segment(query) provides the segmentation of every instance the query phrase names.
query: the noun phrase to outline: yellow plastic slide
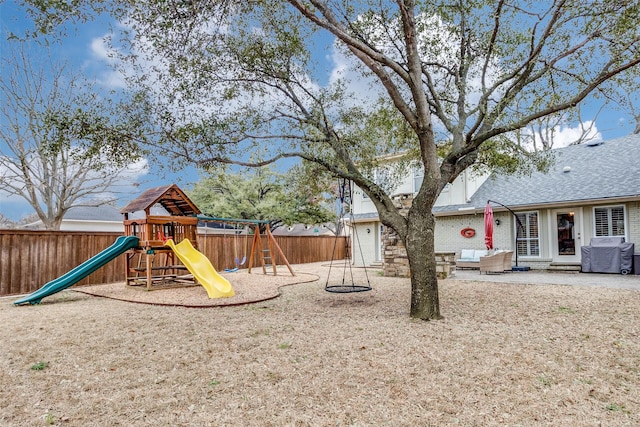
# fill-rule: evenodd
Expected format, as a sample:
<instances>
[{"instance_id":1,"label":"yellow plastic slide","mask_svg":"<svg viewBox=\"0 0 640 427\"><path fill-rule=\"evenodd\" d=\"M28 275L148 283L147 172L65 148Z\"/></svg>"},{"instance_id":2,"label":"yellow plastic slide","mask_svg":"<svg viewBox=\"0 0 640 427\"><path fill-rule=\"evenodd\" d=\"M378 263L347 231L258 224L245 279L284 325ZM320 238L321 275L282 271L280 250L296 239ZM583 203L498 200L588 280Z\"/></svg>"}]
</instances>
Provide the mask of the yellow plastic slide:
<instances>
[{"instance_id":1,"label":"yellow plastic slide","mask_svg":"<svg viewBox=\"0 0 640 427\"><path fill-rule=\"evenodd\" d=\"M171 239L168 239L164 244L170 247L173 251L197 280L207 291L209 298L215 298L232 297L235 293L229 281L220 275L215 269L208 258L203 254L193 247L190 241L186 239L177 244Z\"/></svg>"}]
</instances>

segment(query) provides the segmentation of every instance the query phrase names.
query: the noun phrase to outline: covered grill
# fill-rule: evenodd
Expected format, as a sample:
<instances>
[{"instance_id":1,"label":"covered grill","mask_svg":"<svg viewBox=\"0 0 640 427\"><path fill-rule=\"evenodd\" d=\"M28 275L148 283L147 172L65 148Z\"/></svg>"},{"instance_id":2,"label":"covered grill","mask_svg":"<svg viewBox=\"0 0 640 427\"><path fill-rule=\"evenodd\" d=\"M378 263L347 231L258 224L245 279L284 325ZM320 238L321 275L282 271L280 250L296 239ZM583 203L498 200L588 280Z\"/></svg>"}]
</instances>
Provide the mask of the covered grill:
<instances>
[{"instance_id":1,"label":"covered grill","mask_svg":"<svg viewBox=\"0 0 640 427\"><path fill-rule=\"evenodd\" d=\"M625 238L619 235L614 237L595 237L591 239L589 246L584 246L581 248L582 262L582 272L629 274L632 270L634 249L634 243L625 243Z\"/></svg>"}]
</instances>

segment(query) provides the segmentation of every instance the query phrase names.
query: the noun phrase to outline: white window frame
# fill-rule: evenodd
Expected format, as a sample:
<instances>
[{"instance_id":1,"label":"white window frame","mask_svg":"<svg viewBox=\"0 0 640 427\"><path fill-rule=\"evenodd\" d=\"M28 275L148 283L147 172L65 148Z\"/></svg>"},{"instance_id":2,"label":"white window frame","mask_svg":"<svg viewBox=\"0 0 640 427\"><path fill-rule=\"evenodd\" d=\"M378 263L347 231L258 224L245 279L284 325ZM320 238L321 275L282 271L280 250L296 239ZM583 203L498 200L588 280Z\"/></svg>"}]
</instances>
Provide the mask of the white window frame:
<instances>
[{"instance_id":1,"label":"white window frame","mask_svg":"<svg viewBox=\"0 0 640 427\"><path fill-rule=\"evenodd\" d=\"M373 171L373 182L379 185L380 185L380 181L384 179L384 175L386 172L383 167L381 168L376 167ZM362 189L362 198L365 199L370 199L370 198Z\"/></svg>"},{"instance_id":2,"label":"white window frame","mask_svg":"<svg viewBox=\"0 0 640 427\"><path fill-rule=\"evenodd\" d=\"M363 189L359 189L361 193L362 199L365 200L369 200L370 198ZM375 183L375 169L373 172L374 181Z\"/></svg>"},{"instance_id":3,"label":"white window frame","mask_svg":"<svg viewBox=\"0 0 640 427\"><path fill-rule=\"evenodd\" d=\"M414 166L413 171L413 192L417 194L423 182L424 178L424 170L422 166L418 165L419 166Z\"/></svg>"},{"instance_id":4,"label":"white window frame","mask_svg":"<svg viewBox=\"0 0 640 427\"><path fill-rule=\"evenodd\" d=\"M625 237L625 241L628 239L626 234L628 229L627 225L628 218L626 210L626 207L623 203L618 205L595 206L592 211L593 215L593 237L610 237L621 236ZM608 235L597 235L598 231L596 223L596 210L600 209L606 209L608 218ZM623 220L623 225L624 233L616 235L611 233L613 227L612 222L611 211L615 208L622 208Z\"/></svg>"},{"instance_id":5,"label":"white window frame","mask_svg":"<svg viewBox=\"0 0 640 427\"><path fill-rule=\"evenodd\" d=\"M517 239L519 225L518 220L514 218L514 231L516 238L516 247L519 242L526 241L527 252L523 253L518 249L518 257L536 258L540 258L542 245L541 246L540 212L536 210L533 211L516 212L515 215L523 215L525 216L523 224L524 230L524 236ZM537 237L529 237L530 228L528 225L530 221L530 215L535 213L537 224ZM530 242L537 241L537 247L538 253L532 255Z\"/></svg>"}]
</instances>

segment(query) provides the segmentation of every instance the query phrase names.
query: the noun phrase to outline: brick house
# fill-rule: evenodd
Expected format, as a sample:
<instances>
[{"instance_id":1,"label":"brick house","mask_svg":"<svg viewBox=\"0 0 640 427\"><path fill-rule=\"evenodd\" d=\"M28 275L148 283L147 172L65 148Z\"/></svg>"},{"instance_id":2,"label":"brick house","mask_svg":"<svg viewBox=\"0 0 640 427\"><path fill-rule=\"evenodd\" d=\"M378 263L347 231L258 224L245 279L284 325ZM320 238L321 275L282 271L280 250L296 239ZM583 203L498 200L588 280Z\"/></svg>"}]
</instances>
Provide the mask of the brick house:
<instances>
[{"instance_id":1,"label":"brick house","mask_svg":"<svg viewBox=\"0 0 640 427\"><path fill-rule=\"evenodd\" d=\"M458 252L462 249L484 249L483 212L488 199L509 207L523 224L518 241L519 264L538 269L579 267L581 254L580 247L588 244L593 236L621 236L640 247L640 134L615 139L555 149L555 161L547 173L537 172L524 176L506 176L495 173L488 176L478 176L465 172L441 194L433 210L436 217L435 244L436 252ZM382 263L385 250L383 240L386 231L379 221L375 210L368 206L362 192L356 189L353 203L354 221L360 242L354 249L362 249L366 264ZM497 203L492 203L495 221L494 234L494 247L507 250L515 250L516 220L513 214ZM419 178L415 172L413 177L407 177L393 194L398 206L410 204ZM474 237L465 237L460 232L468 227L476 231ZM359 254L353 262L358 262Z\"/></svg>"}]
</instances>

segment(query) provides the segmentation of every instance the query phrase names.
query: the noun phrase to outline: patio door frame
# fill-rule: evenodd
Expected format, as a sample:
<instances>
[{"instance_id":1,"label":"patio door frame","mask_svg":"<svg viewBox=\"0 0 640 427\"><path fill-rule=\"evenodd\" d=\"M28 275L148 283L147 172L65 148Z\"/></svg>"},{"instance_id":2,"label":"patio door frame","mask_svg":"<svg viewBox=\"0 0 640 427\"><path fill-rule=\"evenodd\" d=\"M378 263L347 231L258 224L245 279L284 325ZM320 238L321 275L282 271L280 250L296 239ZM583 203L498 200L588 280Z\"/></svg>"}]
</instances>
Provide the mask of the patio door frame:
<instances>
[{"instance_id":1,"label":"patio door frame","mask_svg":"<svg viewBox=\"0 0 640 427\"><path fill-rule=\"evenodd\" d=\"M550 252L552 255L553 262L577 263L581 262L581 248L583 244L582 239L584 235L584 219L582 206L575 208L555 209L550 211ZM573 212L573 218L572 237L574 241L574 255L562 254L560 248L558 218L558 214L569 214Z\"/></svg>"},{"instance_id":2,"label":"patio door frame","mask_svg":"<svg viewBox=\"0 0 640 427\"><path fill-rule=\"evenodd\" d=\"M376 256L374 261L378 262L382 262L383 258L384 249L383 242L383 227L382 223L378 222L374 224Z\"/></svg>"}]
</instances>

